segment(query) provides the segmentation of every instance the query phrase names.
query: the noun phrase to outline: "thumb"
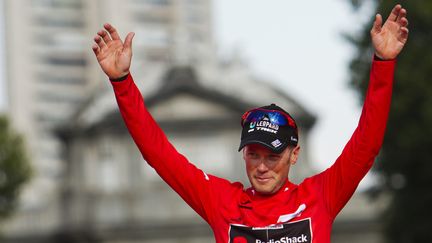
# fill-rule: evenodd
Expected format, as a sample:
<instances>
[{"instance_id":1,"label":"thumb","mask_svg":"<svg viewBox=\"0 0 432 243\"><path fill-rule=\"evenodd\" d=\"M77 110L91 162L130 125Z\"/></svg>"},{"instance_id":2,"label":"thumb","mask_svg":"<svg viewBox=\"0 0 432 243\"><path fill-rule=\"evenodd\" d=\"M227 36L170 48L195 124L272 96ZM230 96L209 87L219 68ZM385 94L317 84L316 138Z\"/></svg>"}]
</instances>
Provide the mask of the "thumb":
<instances>
[{"instance_id":1,"label":"thumb","mask_svg":"<svg viewBox=\"0 0 432 243\"><path fill-rule=\"evenodd\" d=\"M131 51L132 47L132 41L135 34L134 32L129 32L131 33L128 33L125 39L124 45L124 49L128 50L126 51Z\"/></svg>"},{"instance_id":2,"label":"thumb","mask_svg":"<svg viewBox=\"0 0 432 243\"><path fill-rule=\"evenodd\" d=\"M375 17L375 22L374 20L373 26L371 32L373 34L377 34L381 32L382 22L382 16L379 14L378 13Z\"/></svg>"}]
</instances>

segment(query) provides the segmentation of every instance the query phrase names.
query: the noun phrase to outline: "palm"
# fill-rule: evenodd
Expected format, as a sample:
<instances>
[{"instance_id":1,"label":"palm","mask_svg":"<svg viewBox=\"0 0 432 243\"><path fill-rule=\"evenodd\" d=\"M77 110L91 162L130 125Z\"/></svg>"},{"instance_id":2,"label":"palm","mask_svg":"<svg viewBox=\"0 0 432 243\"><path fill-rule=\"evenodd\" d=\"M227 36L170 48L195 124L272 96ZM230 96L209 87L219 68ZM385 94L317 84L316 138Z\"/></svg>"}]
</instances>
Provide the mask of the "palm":
<instances>
[{"instance_id":1,"label":"palm","mask_svg":"<svg viewBox=\"0 0 432 243\"><path fill-rule=\"evenodd\" d=\"M375 48L380 55L384 57L388 57L391 59L397 56L400 52L402 49L405 43L403 40L399 40L395 34L393 34L398 32L399 26L393 22L389 23L386 23L383 27L381 33L373 37L373 41L375 44Z\"/></svg>"},{"instance_id":2,"label":"palm","mask_svg":"<svg viewBox=\"0 0 432 243\"><path fill-rule=\"evenodd\" d=\"M375 53L381 58L386 60L396 58L403 48L407 40L408 34L408 30L407 28L408 22L406 18L406 10L399 5L395 6L390 15L382 27L381 26L382 20L380 15L377 15L374 25L371 31L372 42L375 49Z\"/></svg>"},{"instance_id":3,"label":"palm","mask_svg":"<svg viewBox=\"0 0 432 243\"><path fill-rule=\"evenodd\" d=\"M113 41L107 44L107 48L101 50L101 52L96 56L99 63L104 72L110 77L119 77L122 73L127 72L130 66L131 59L125 51L121 42L117 40L118 41Z\"/></svg>"}]
</instances>

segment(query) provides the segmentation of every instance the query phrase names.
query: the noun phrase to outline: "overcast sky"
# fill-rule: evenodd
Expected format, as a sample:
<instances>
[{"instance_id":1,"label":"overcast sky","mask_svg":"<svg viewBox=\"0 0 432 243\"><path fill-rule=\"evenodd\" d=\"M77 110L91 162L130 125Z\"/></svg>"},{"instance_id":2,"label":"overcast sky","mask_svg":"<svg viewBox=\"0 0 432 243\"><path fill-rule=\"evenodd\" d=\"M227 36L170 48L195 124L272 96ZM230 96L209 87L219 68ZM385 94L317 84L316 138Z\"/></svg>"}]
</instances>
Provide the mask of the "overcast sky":
<instances>
[{"instance_id":1,"label":"overcast sky","mask_svg":"<svg viewBox=\"0 0 432 243\"><path fill-rule=\"evenodd\" d=\"M352 12L347 0L322 0L318 1L308 0L297 1L281 0L214 0L214 16L215 36L221 53L227 53L234 50L241 51L258 77L262 77L273 82L317 116L318 121L311 135L310 142L310 157L317 169L325 168L333 162L339 154L357 124L360 108L357 94L348 86L348 63L355 50L340 36L343 31L352 32L359 29L372 13L366 9L363 16ZM1 17L0 22L0 110L5 110L6 104L4 78L4 21ZM0 0L0 15L3 15L3 0Z\"/></svg>"},{"instance_id":2,"label":"overcast sky","mask_svg":"<svg viewBox=\"0 0 432 243\"><path fill-rule=\"evenodd\" d=\"M257 75L269 79L317 116L318 120L312 132L310 140L310 157L316 169L323 169L333 163L356 127L360 110L358 95L348 86L349 76L348 64L354 53L354 48L341 37L342 32L352 33L359 29L371 15L370 7L364 7L361 13L354 13L346 0L322 0L318 1L308 0L297 1L281 0L264 1L260 0L218 0L214 2L215 14L216 37L223 50L241 49L247 59Z\"/></svg>"}]
</instances>

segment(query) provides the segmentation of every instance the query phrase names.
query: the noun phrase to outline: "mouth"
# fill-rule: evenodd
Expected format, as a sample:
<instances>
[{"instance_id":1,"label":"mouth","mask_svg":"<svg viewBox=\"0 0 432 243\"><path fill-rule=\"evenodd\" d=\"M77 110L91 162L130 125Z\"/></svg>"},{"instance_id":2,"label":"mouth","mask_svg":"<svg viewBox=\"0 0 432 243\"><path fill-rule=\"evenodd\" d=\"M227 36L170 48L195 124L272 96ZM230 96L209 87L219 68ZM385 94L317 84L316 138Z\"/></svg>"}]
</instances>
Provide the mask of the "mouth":
<instances>
[{"instance_id":1,"label":"mouth","mask_svg":"<svg viewBox=\"0 0 432 243\"><path fill-rule=\"evenodd\" d=\"M255 177L255 178L257 181L258 182L261 184L264 184L270 181L272 179L269 177Z\"/></svg>"}]
</instances>

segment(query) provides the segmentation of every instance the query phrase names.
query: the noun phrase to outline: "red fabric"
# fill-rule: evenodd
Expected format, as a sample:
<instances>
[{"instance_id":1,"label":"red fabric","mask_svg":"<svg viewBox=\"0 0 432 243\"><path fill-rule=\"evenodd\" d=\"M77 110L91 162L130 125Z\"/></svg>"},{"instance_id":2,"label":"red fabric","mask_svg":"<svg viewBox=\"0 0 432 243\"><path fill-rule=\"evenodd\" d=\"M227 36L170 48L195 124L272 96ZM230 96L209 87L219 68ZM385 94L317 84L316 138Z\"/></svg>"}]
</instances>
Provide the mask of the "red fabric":
<instances>
[{"instance_id":1,"label":"red fabric","mask_svg":"<svg viewBox=\"0 0 432 243\"><path fill-rule=\"evenodd\" d=\"M333 220L350 198L361 180L372 166L374 160L380 149L383 139L390 105L395 61L380 61L374 60L371 68L370 81L362 113L358 126L339 157L331 167L321 173L306 179L301 184L296 185L288 181L278 192L270 196L262 196L255 194L252 188L245 189L242 184L237 182L233 183L221 178L206 174L192 164L172 146L147 110L141 94L135 85L130 74L125 81L112 83L121 113L134 140L145 159L157 172L211 227L214 233L216 242L229 242L230 233L234 226L242 226L264 227L277 224L280 216L290 214L304 206L304 210L286 223L299 222L306 218L310 225L311 236L301 235L295 239L281 238L280 242L307 242L317 243L330 242L330 236ZM246 237L240 236L230 242L246 242Z\"/></svg>"}]
</instances>

